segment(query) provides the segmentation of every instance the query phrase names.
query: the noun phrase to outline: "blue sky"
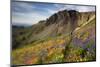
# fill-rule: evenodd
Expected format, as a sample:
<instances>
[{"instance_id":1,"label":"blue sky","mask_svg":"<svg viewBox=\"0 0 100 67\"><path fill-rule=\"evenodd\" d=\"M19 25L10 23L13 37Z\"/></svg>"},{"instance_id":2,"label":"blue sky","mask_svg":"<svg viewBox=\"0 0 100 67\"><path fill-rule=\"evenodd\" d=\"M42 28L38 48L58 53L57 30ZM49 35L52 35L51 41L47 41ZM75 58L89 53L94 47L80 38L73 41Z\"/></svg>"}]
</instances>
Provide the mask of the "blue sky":
<instances>
[{"instance_id":1,"label":"blue sky","mask_svg":"<svg viewBox=\"0 0 100 67\"><path fill-rule=\"evenodd\" d=\"M71 5L57 4L42 3L31 2L33 3L29 2L12 2L12 7L11 5L12 9L12 23L15 24L21 24L30 25L38 23L40 20L44 20L49 17L53 14L59 11L67 9L68 10L76 10L80 12L95 11L95 7L91 6L80 6L76 5L75 7L75 5Z\"/></svg>"}]
</instances>

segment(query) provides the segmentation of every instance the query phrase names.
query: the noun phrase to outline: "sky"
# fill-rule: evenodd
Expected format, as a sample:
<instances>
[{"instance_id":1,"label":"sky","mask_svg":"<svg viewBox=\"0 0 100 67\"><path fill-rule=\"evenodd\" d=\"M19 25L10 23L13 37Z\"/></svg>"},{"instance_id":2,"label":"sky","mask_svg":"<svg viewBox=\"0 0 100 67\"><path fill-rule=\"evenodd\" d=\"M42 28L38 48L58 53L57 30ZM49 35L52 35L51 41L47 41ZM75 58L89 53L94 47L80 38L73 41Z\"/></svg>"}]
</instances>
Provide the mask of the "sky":
<instances>
[{"instance_id":1,"label":"sky","mask_svg":"<svg viewBox=\"0 0 100 67\"><path fill-rule=\"evenodd\" d=\"M51 16L53 14L59 12L57 11L66 10L64 9L69 10L76 10L80 12L82 12L95 11L95 7L93 6L86 6L72 5L59 4L51 3L53 4L49 3L45 3L31 2L23 2L16 1L12 2L11 8L12 10L12 24L15 25L32 25L37 23L41 20L45 20Z\"/></svg>"}]
</instances>

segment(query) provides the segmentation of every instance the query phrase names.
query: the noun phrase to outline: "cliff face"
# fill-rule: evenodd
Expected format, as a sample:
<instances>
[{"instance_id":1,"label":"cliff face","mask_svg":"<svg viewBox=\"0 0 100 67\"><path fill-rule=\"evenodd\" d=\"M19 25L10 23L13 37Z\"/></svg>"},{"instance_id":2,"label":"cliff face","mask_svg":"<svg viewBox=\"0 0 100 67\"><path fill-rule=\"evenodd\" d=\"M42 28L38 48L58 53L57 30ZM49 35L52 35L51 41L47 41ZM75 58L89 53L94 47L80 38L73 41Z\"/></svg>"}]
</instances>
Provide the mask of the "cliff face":
<instances>
[{"instance_id":1,"label":"cliff face","mask_svg":"<svg viewBox=\"0 0 100 67\"><path fill-rule=\"evenodd\" d=\"M56 24L54 23L58 24L56 23L66 24L71 23L73 26L75 23L75 26L82 24L82 22L86 22L87 21L94 15L95 15L95 12L80 12L73 10L68 11L66 10L62 10L64 11L59 11L59 12L54 14L47 19L46 21L46 25ZM81 21L81 22L80 23L80 21Z\"/></svg>"},{"instance_id":2,"label":"cliff face","mask_svg":"<svg viewBox=\"0 0 100 67\"><path fill-rule=\"evenodd\" d=\"M54 14L47 19L45 24L47 29L49 27L48 31L49 30L48 32L52 32L53 34L57 34L62 33L60 34L67 33L74 31L75 29L76 28L89 21L90 18L94 15L96 14L93 12L80 12L73 10L68 11L66 10L62 10L64 11L59 11L59 12Z\"/></svg>"},{"instance_id":3,"label":"cliff face","mask_svg":"<svg viewBox=\"0 0 100 67\"><path fill-rule=\"evenodd\" d=\"M72 10L68 11L66 10L62 11L61 11L53 15L48 19L47 20L46 25L57 24L65 25L66 24L70 23L70 25L72 25L76 27L78 22L79 16L79 12Z\"/></svg>"}]
</instances>

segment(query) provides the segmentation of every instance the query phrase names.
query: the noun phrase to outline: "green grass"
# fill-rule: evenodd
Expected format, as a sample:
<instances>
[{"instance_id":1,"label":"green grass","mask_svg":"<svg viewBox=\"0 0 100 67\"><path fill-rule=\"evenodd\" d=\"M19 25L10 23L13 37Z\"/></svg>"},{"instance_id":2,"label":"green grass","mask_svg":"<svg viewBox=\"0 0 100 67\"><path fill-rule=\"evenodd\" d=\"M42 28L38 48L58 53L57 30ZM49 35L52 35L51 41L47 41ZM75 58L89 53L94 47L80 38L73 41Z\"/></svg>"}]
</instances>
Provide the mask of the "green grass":
<instances>
[{"instance_id":1,"label":"green grass","mask_svg":"<svg viewBox=\"0 0 100 67\"><path fill-rule=\"evenodd\" d=\"M13 64L38 64L49 63L53 63L68 62L72 62L87 61L94 59L92 58L90 53L87 54L88 53L85 53L85 50L79 47L75 47L72 42L70 44L68 45L67 43L66 40L66 38L68 42L70 39L69 35L62 35L56 38L57 39L50 38L46 40L42 41L40 41L37 43L34 42L25 46L12 51L12 57L14 60L13 59ZM63 53L64 49L60 48L49 48L57 45L58 45L58 46L62 44L65 43L66 43L66 44L64 44L69 46L66 46L68 47L66 51L67 52L66 54L66 58L64 58L64 54ZM47 50L47 55L43 56L45 57L40 57L40 54L42 50ZM83 54L86 54L85 57L83 58L80 56ZM90 45L93 43L91 42L89 45ZM35 59L32 59L33 57L34 56ZM87 47L89 48L88 45ZM26 57L28 58L25 58Z\"/></svg>"}]
</instances>

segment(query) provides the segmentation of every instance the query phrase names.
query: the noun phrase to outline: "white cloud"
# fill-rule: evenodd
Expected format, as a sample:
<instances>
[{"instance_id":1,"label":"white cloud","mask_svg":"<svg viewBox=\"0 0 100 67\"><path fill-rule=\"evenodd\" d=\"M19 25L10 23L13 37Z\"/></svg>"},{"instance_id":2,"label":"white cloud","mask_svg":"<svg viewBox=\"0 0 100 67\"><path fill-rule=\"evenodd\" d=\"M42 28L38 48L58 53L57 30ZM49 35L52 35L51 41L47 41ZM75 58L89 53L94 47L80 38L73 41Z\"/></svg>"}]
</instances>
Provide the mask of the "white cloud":
<instances>
[{"instance_id":1,"label":"white cloud","mask_svg":"<svg viewBox=\"0 0 100 67\"><path fill-rule=\"evenodd\" d=\"M95 11L95 7L91 6L80 6L75 9L78 10L80 12L84 12Z\"/></svg>"},{"instance_id":2,"label":"white cloud","mask_svg":"<svg viewBox=\"0 0 100 67\"><path fill-rule=\"evenodd\" d=\"M20 14L17 13L17 16L12 15L12 20L13 24L17 24L15 23L20 24L26 24L31 25L36 23L40 20L44 20L48 17L46 16L44 16L40 14L36 13L30 13L22 14L18 13Z\"/></svg>"},{"instance_id":3,"label":"white cloud","mask_svg":"<svg viewBox=\"0 0 100 67\"><path fill-rule=\"evenodd\" d=\"M87 6L75 5L66 5L65 8L69 10L75 10L80 12L84 12L95 11L95 7L93 6Z\"/></svg>"}]
</instances>

